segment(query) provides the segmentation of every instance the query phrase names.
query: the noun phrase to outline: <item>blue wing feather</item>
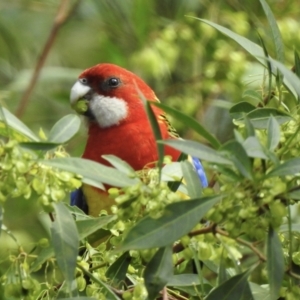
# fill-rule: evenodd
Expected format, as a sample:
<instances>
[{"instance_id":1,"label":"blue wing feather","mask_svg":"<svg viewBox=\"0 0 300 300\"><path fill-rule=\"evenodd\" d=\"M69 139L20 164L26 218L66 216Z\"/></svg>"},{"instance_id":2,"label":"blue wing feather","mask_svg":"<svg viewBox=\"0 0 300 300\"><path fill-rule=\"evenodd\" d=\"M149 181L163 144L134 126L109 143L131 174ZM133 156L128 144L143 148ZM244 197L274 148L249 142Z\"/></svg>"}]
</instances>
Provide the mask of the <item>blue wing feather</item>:
<instances>
[{"instance_id":1,"label":"blue wing feather","mask_svg":"<svg viewBox=\"0 0 300 300\"><path fill-rule=\"evenodd\" d=\"M85 199L85 197L81 188L80 188L72 192L71 193L70 198L70 202L71 206L76 206L81 209L81 210L87 214L88 214L88 208L87 203Z\"/></svg>"},{"instance_id":2,"label":"blue wing feather","mask_svg":"<svg viewBox=\"0 0 300 300\"><path fill-rule=\"evenodd\" d=\"M203 188L207 187L208 185L208 183L206 175L203 167L199 159L195 157L192 157L192 162L195 169L197 173Z\"/></svg>"}]
</instances>

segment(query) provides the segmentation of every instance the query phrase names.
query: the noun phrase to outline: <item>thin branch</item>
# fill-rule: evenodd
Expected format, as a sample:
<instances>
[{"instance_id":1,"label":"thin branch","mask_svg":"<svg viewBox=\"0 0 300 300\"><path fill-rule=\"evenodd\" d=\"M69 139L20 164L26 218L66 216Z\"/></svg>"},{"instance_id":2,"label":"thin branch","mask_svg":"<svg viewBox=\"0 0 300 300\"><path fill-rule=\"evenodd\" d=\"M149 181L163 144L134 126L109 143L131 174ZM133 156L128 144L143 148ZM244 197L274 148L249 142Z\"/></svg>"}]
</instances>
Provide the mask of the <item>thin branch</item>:
<instances>
[{"instance_id":1,"label":"thin branch","mask_svg":"<svg viewBox=\"0 0 300 300\"><path fill-rule=\"evenodd\" d=\"M239 243L249 248L258 256L261 261L266 262L267 259L266 258L253 244L253 243L248 242L240 238L232 238L234 239ZM215 232L220 234L221 235L231 238L228 233L228 232L222 230L216 227Z\"/></svg>"},{"instance_id":2,"label":"thin branch","mask_svg":"<svg viewBox=\"0 0 300 300\"><path fill-rule=\"evenodd\" d=\"M69 9L70 5L70 0L61 0L60 5L56 14L52 28L40 55L37 61L30 81L20 101L16 111L16 116L20 118L24 113L28 105L30 97L33 91L49 53L53 45L57 35L60 29L74 12L78 6L81 0L77 0L71 10Z\"/></svg>"}]
</instances>

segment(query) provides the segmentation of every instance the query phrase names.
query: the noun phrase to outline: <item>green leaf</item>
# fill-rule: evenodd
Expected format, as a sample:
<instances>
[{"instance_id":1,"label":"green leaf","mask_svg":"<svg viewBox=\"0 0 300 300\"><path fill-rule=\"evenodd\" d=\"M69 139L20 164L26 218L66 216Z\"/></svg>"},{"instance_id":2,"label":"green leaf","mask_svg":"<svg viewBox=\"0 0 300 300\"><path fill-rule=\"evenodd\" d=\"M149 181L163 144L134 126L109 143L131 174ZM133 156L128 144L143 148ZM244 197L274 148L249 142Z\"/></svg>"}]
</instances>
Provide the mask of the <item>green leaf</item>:
<instances>
[{"instance_id":1,"label":"green leaf","mask_svg":"<svg viewBox=\"0 0 300 300\"><path fill-rule=\"evenodd\" d=\"M50 247L44 248L42 249L38 255L38 256L31 265L30 267L30 271L34 272L35 270L40 268L40 266L46 262L49 258L53 256L54 252L53 248L51 245Z\"/></svg>"},{"instance_id":2,"label":"green leaf","mask_svg":"<svg viewBox=\"0 0 300 300\"><path fill-rule=\"evenodd\" d=\"M184 124L190 129L192 129L207 140L212 146L213 148L218 149L221 145L217 138L215 137L204 128L199 122L192 118L175 109L158 102L151 102L151 104L156 106L162 109L164 112L173 117L178 121L182 122Z\"/></svg>"},{"instance_id":3,"label":"green leaf","mask_svg":"<svg viewBox=\"0 0 300 300\"><path fill-rule=\"evenodd\" d=\"M284 77L284 82L290 90L293 92L293 91L294 90L296 93L298 98L300 98L300 78L296 77L298 76L296 75L284 65L280 62L277 61L273 59L270 59L272 65L276 67L281 73ZM290 87L293 89L291 90Z\"/></svg>"},{"instance_id":4,"label":"green leaf","mask_svg":"<svg viewBox=\"0 0 300 300\"><path fill-rule=\"evenodd\" d=\"M276 119L271 115L271 116L269 119L267 127L267 148L272 151L277 147L280 141L280 126Z\"/></svg>"},{"instance_id":5,"label":"green leaf","mask_svg":"<svg viewBox=\"0 0 300 300\"><path fill-rule=\"evenodd\" d=\"M7 124L8 126L16 131L23 136L32 141L38 141L40 140L27 126L16 117L3 107L2 108L3 115L0 114L0 120Z\"/></svg>"},{"instance_id":6,"label":"green leaf","mask_svg":"<svg viewBox=\"0 0 300 300\"><path fill-rule=\"evenodd\" d=\"M236 299L243 300L252 300L254 299L250 289L249 284L247 279L252 269L250 269L246 271L231 278L216 288L209 294L205 300L217 300L215 299L230 300Z\"/></svg>"},{"instance_id":7,"label":"green leaf","mask_svg":"<svg viewBox=\"0 0 300 300\"><path fill-rule=\"evenodd\" d=\"M226 265L224 255L224 248L223 248L220 260L218 272L218 278L217 283L218 281L218 286L225 282L229 279L229 275L226 270Z\"/></svg>"},{"instance_id":8,"label":"green leaf","mask_svg":"<svg viewBox=\"0 0 300 300\"><path fill-rule=\"evenodd\" d=\"M185 153L198 158L204 160L215 163L226 164L232 164L232 162L226 158L220 153L215 150L195 141L183 140L165 140L163 141L158 141L158 142L169 146L179 150Z\"/></svg>"},{"instance_id":9,"label":"green leaf","mask_svg":"<svg viewBox=\"0 0 300 300\"><path fill-rule=\"evenodd\" d=\"M271 29L271 35L275 46L276 56L276 57L279 61L284 62L284 47L280 31L279 30L276 20L269 6L265 0L260 0L260 2L263 8L268 21L269 25Z\"/></svg>"},{"instance_id":10,"label":"green leaf","mask_svg":"<svg viewBox=\"0 0 300 300\"><path fill-rule=\"evenodd\" d=\"M244 119L245 125L247 136L248 137L255 136L255 130L252 124L249 119L250 118L245 117Z\"/></svg>"},{"instance_id":11,"label":"green leaf","mask_svg":"<svg viewBox=\"0 0 300 300\"><path fill-rule=\"evenodd\" d=\"M127 270L129 265L131 261L131 257L128 252L126 252L120 256L107 270L105 274L105 276L111 280L113 284L113 286L117 288L121 288L125 279Z\"/></svg>"},{"instance_id":12,"label":"green leaf","mask_svg":"<svg viewBox=\"0 0 300 300\"><path fill-rule=\"evenodd\" d=\"M270 299L274 300L278 299L280 290L284 275L284 267L285 269L283 252L281 243L276 232L275 232L271 226L269 229L267 241L267 267L268 277L270 289Z\"/></svg>"},{"instance_id":13,"label":"green leaf","mask_svg":"<svg viewBox=\"0 0 300 300\"><path fill-rule=\"evenodd\" d=\"M87 159L66 157L67 158L57 158L49 160L43 160L39 162L46 165L47 165L83 176L82 181L88 184L99 188L104 190L104 187L102 183L117 187L121 187L133 185L139 182L137 178L134 179L130 178L125 174L113 168L105 166L101 164Z\"/></svg>"},{"instance_id":14,"label":"green leaf","mask_svg":"<svg viewBox=\"0 0 300 300\"><path fill-rule=\"evenodd\" d=\"M256 102L257 104L261 102L262 101L262 97L261 93L260 93L255 90L246 90L245 92L244 90L242 97L245 98L247 97L252 99L256 100Z\"/></svg>"},{"instance_id":15,"label":"green leaf","mask_svg":"<svg viewBox=\"0 0 300 300\"><path fill-rule=\"evenodd\" d=\"M183 286L191 286L200 285L200 283L199 276L196 274L179 274L177 275L173 275L168 281L167 286L174 286L178 287ZM209 282L204 278L203 279L205 283L207 283Z\"/></svg>"},{"instance_id":16,"label":"green leaf","mask_svg":"<svg viewBox=\"0 0 300 300\"><path fill-rule=\"evenodd\" d=\"M254 127L257 128L262 129L266 129L268 126L269 119L271 115L276 119L279 124L282 124L288 121L292 120L292 116L282 111L272 108L259 108L254 110L247 114L247 116L251 121Z\"/></svg>"},{"instance_id":17,"label":"green leaf","mask_svg":"<svg viewBox=\"0 0 300 300\"><path fill-rule=\"evenodd\" d=\"M225 144L224 144L220 150L225 151L230 155L230 157L238 171L245 177L252 180L253 178L252 169L252 165L250 160L244 148L241 144L236 141L230 141Z\"/></svg>"},{"instance_id":18,"label":"green leaf","mask_svg":"<svg viewBox=\"0 0 300 300\"><path fill-rule=\"evenodd\" d=\"M0 207L0 235L1 237L1 233L3 218L3 210L1 204Z\"/></svg>"},{"instance_id":19,"label":"green leaf","mask_svg":"<svg viewBox=\"0 0 300 300\"><path fill-rule=\"evenodd\" d=\"M189 161L182 161L184 162L180 162L182 170L184 181L186 184L187 191L190 198L196 198L201 196L202 189L199 180L199 178L195 170L192 165Z\"/></svg>"},{"instance_id":20,"label":"green leaf","mask_svg":"<svg viewBox=\"0 0 300 300\"><path fill-rule=\"evenodd\" d=\"M300 77L300 58L298 53L295 49L294 51L294 55L295 65L295 73L298 77L299 79Z\"/></svg>"},{"instance_id":21,"label":"green leaf","mask_svg":"<svg viewBox=\"0 0 300 300\"><path fill-rule=\"evenodd\" d=\"M250 112L256 109L256 106L253 105L247 102L242 101L232 106L229 111L232 118L235 119L239 119L244 118L244 116L245 114Z\"/></svg>"},{"instance_id":22,"label":"green leaf","mask_svg":"<svg viewBox=\"0 0 300 300\"><path fill-rule=\"evenodd\" d=\"M47 142L21 142L20 145L21 147L32 150L36 151L37 150L48 151L57 147L61 145L62 144Z\"/></svg>"},{"instance_id":23,"label":"green leaf","mask_svg":"<svg viewBox=\"0 0 300 300\"><path fill-rule=\"evenodd\" d=\"M250 136L243 142L243 146L246 151L246 152L249 157L256 158L268 159L268 157L266 154L264 149L259 140L256 136Z\"/></svg>"},{"instance_id":24,"label":"green leaf","mask_svg":"<svg viewBox=\"0 0 300 300\"><path fill-rule=\"evenodd\" d=\"M78 252L79 244L79 238L76 226L73 217L63 203L58 203L54 206L55 210L56 216L51 228L52 244L54 250L57 263L64 277L70 292L71 292L72 283L74 278Z\"/></svg>"},{"instance_id":25,"label":"green leaf","mask_svg":"<svg viewBox=\"0 0 300 300\"><path fill-rule=\"evenodd\" d=\"M79 117L77 115L73 114L69 114L60 119L52 128L49 134L48 140L51 142L56 143L62 144L65 143L71 139L78 131L80 127L81 122Z\"/></svg>"},{"instance_id":26,"label":"green leaf","mask_svg":"<svg viewBox=\"0 0 300 300\"><path fill-rule=\"evenodd\" d=\"M94 218L88 217L88 218L84 220L80 220L76 221L76 224L80 239L81 240L87 237L103 227L112 221L116 219L116 215L108 215L110 216L105 216Z\"/></svg>"},{"instance_id":27,"label":"green leaf","mask_svg":"<svg viewBox=\"0 0 300 300\"><path fill-rule=\"evenodd\" d=\"M259 285L255 283L251 282L249 282L250 287L252 294L254 298L254 300L271 300L269 292L269 289L262 287Z\"/></svg>"},{"instance_id":28,"label":"green leaf","mask_svg":"<svg viewBox=\"0 0 300 300\"><path fill-rule=\"evenodd\" d=\"M300 172L300 158L293 158L289 160L274 168L267 174L267 177L281 176L294 175Z\"/></svg>"},{"instance_id":29,"label":"green leaf","mask_svg":"<svg viewBox=\"0 0 300 300\"><path fill-rule=\"evenodd\" d=\"M96 300L96 298L84 297L77 297L75 298L59 298L55 300Z\"/></svg>"},{"instance_id":30,"label":"green leaf","mask_svg":"<svg viewBox=\"0 0 300 300\"><path fill-rule=\"evenodd\" d=\"M222 199L223 196L213 196L211 197L205 197L197 199L183 201L170 204L166 206L162 216L158 219L154 219L149 216L146 216L130 229L121 246L118 250L121 251L136 249L144 249L158 247L163 247L172 243L190 231L203 217L212 206Z\"/></svg>"},{"instance_id":31,"label":"green leaf","mask_svg":"<svg viewBox=\"0 0 300 300\"><path fill-rule=\"evenodd\" d=\"M134 169L126 162L123 160L113 155L102 155L102 157L106 160L116 169L128 175L134 175L135 173Z\"/></svg>"},{"instance_id":32,"label":"green leaf","mask_svg":"<svg viewBox=\"0 0 300 300\"><path fill-rule=\"evenodd\" d=\"M169 278L173 275L172 246L166 246L168 247L161 248L156 252L152 258L148 263L145 269L144 274L145 285L148 292L148 300L154 300L158 294L164 287L168 282Z\"/></svg>"},{"instance_id":33,"label":"green leaf","mask_svg":"<svg viewBox=\"0 0 300 300\"><path fill-rule=\"evenodd\" d=\"M146 101L145 104L146 114L147 112L148 118L149 119L156 141L163 139L162 138L162 137L159 125L155 115L151 107L150 102ZM157 144L158 156L158 160L157 164L159 169L159 178L161 178L161 170L163 165L164 151L164 146L158 143Z\"/></svg>"}]
</instances>

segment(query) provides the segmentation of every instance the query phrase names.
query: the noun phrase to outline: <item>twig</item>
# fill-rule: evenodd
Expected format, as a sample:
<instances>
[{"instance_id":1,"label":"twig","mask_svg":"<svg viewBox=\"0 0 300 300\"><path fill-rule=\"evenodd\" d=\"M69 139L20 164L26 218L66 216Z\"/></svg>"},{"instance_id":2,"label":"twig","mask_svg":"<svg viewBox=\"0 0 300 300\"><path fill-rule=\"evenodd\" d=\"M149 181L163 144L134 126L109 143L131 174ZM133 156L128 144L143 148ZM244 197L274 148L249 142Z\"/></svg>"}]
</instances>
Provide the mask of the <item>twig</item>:
<instances>
[{"instance_id":1,"label":"twig","mask_svg":"<svg viewBox=\"0 0 300 300\"><path fill-rule=\"evenodd\" d=\"M33 91L47 57L58 33L63 24L65 23L74 12L79 4L81 0L77 0L77 1L74 5L71 10L69 10L70 0L61 0L52 28L40 55L38 59L35 67L30 81L20 101L16 111L16 116L20 118L24 113L28 105L30 97Z\"/></svg>"},{"instance_id":2,"label":"twig","mask_svg":"<svg viewBox=\"0 0 300 300\"><path fill-rule=\"evenodd\" d=\"M258 256L261 261L266 262L267 259L266 258L253 244L244 240L240 238L232 238L234 239L239 243L243 245L244 245L249 248ZM228 237L230 237L228 233L227 232L222 230L216 227L215 232L220 234L221 235Z\"/></svg>"}]
</instances>

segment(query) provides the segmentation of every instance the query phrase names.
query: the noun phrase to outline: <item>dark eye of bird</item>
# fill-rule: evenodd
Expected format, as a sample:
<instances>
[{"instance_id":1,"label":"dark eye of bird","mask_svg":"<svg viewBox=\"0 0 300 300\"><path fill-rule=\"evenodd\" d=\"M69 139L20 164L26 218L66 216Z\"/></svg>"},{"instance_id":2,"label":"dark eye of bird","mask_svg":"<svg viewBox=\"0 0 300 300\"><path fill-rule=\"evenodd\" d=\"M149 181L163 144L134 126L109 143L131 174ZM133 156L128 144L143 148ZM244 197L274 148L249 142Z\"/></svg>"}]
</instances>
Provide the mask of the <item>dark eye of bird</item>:
<instances>
[{"instance_id":1,"label":"dark eye of bird","mask_svg":"<svg viewBox=\"0 0 300 300\"><path fill-rule=\"evenodd\" d=\"M80 78L79 80L81 83L85 85L88 84L88 80L85 78Z\"/></svg>"},{"instance_id":2,"label":"dark eye of bird","mask_svg":"<svg viewBox=\"0 0 300 300\"><path fill-rule=\"evenodd\" d=\"M110 78L108 81L108 86L112 88L115 88L119 86L120 84L121 83L119 78Z\"/></svg>"}]
</instances>

